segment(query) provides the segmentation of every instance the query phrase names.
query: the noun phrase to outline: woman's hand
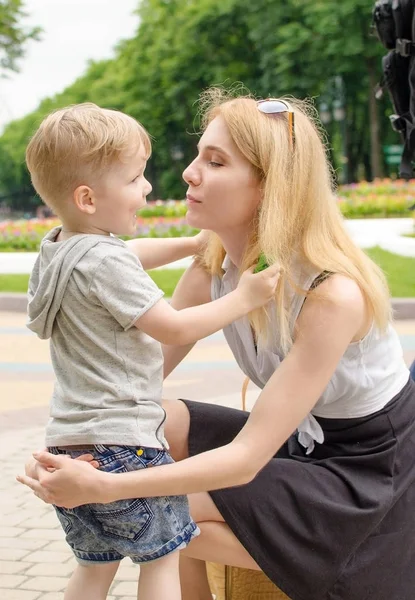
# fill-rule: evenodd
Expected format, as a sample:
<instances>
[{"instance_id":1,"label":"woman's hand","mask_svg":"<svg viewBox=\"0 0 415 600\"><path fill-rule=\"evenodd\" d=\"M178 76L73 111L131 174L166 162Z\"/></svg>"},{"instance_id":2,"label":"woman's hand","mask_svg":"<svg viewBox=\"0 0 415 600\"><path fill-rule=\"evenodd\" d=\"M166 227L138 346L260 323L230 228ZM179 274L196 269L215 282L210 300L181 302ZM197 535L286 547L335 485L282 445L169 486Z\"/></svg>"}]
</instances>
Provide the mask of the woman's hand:
<instances>
[{"instance_id":1,"label":"woman's hand","mask_svg":"<svg viewBox=\"0 0 415 600\"><path fill-rule=\"evenodd\" d=\"M32 459L25 464L25 475L17 476L16 480L31 488L38 497L47 503L70 508L84 504L103 501L98 498L102 490L100 484L103 473L97 470L99 465L90 454L83 455L74 460L68 455L54 455L43 451L34 454Z\"/></svg>"}]
</instances>

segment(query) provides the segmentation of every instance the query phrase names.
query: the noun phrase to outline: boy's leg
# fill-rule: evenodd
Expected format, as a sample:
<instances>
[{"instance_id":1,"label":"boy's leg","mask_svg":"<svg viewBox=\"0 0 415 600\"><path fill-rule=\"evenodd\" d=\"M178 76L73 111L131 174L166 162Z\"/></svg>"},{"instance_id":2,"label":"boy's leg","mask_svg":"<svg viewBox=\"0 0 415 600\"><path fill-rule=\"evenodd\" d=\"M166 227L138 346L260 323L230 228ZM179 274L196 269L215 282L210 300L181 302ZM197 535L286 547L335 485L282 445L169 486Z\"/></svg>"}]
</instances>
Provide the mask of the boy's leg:
<instances>
[{"instance_id":1,"label":"boy's leg","mask_svg":"<svg viewBox=\"0 0 415 600\"><path fill-rule=\"evenodd\" d=\"M180 576L182 596L182 600L212 600L212 595L208 581L206 567L206 562L186 556L181 553L180 560Z\"/></svg>"},{"instance_id":2,"label":"boy's leg","mask_svg":"<svg viewBox=\"0 0 415 600\"><path fill-rule=\"evenodd\" d=\"M174 551L159 559L151 562L140 565L140 572L138 588L138 596L139 600L181 600L181 595L179 571L179 551Z\"/></svg>"},{"instance_id":3,"label":"boy's leg","mask_svg":"<svg viewBox=\"0 0 415 600\"><path fill-rule=\"evenodd\" d=\"M101 564L93 564L89 566L78 565L71 577L65 592L64 600L106 600L109 589L119 565L119 561Z\"/></svg>"}]
</instances>

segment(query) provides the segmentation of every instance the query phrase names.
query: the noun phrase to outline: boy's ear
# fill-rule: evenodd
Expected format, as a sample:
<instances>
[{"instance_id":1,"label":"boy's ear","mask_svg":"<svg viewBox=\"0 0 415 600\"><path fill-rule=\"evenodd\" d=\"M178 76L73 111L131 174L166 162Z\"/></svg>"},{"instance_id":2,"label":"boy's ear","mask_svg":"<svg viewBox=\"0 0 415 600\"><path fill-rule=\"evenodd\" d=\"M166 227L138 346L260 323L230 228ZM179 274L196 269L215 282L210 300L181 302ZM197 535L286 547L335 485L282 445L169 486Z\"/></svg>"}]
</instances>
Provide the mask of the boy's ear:
<instances>
[{"instance_id":1,"label":"boy's ear","mask_svg":"<svg viewBox=\"0 0 415 600\"><path fill-rule=\"evenodd\" d=\"M91 215L95 213L96 209L95 198L93 190L89 187L85 185L80 185L74 190L73 197L74 202L76 206L81 212Z\"/></svg>"}]
</instances>

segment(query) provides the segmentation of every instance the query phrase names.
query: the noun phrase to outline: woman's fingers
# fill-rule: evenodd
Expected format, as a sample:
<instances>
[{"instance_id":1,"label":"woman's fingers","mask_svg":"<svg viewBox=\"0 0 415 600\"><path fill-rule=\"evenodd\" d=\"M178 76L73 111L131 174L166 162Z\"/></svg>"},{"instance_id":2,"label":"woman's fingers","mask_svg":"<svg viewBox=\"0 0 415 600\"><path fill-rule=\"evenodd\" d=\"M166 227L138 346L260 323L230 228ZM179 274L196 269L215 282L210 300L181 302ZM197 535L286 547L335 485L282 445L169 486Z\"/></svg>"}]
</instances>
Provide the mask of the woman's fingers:
<instances>
[{"instance_id":1,"label":"woman's fingers","mask_svg":"<svg viewBox=\"0 0 415 600\"><path fill-rule=\"evenodd\" d=\"M53 503L50 497L48 492L37 479L33 479L33 478L26 475L18 475L16 478L17 481L25 485L31 489L35 494L38 497L42 500L47 503Z\"/></svg>"}]
</instances>

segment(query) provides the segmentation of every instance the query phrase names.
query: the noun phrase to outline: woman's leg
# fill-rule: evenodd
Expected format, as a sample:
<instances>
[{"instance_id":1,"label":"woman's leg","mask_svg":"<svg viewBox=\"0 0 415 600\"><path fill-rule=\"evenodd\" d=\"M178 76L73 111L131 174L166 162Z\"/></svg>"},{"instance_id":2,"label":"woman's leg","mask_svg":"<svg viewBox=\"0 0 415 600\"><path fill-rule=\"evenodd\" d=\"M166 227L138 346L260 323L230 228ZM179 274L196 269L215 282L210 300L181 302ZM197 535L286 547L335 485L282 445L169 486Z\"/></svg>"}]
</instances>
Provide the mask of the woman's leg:
<instances>
[{"instance_id":1,"label":"woman's leg","mask_svg":"<svg viewBox=\"0 0 415 600\"><path fill-rule=\"evenodd\" d=\"M201 534L191 542L187 548L181 552L180 565L180 576L182 588L182 600L212 600L206 572L206 561L252 569L259 570L259 566L248 553L224 521L222 516L208 493L198 493L189 496L190 512L200 528Z\"/></svg>"},{"instance_id":2,"label":"woman's leg","mask_svg":"<svg viewBox=\"0 0 415 600\"><path fill-rule=\"evenodd\" d=\"M210 561L245 568L259 570L259 567L225 522L221 514L208 493L191 494L189 497L190 511L193 518L197 523L201 531L200 536L194 538L187 548L181 552L183 555L205 561Z\"/></svg>"},{"instance_id":3,"label":"woman's leg","mask_svg":"<svg viewBox=\"0 0 415 600\"><path fill-rule=\"evenodd\" d=\"M163 400L163 407L166 412L165 431L165 435L170 447L170 453L175 461L183 460L189 456L188 444L188 440L190 425L190 415L185 403L179 400Z\"/></svg>"},{"instance_id":4,"label":"woman's leg","mask_svg":"<svg viewBox=\"0 0 415 600\"><path fill-rule=\"evenodd\" d=\"M222 516L207 492L189 495L190 511L191 515L201 529L201 534L191 542L187 548L181 552L180 563L180 576L183 600L211 600L211 595L207 579L205 561L219 562L224 564L259 570L258 566L226 524ZM190 415L185 403L177 400L165 400L163 405L167 415L165 429L165 434L170 446L172 457L177 461L185 459L189 456L188 441L190 422Z\"/></svg>"}]
</instances>

